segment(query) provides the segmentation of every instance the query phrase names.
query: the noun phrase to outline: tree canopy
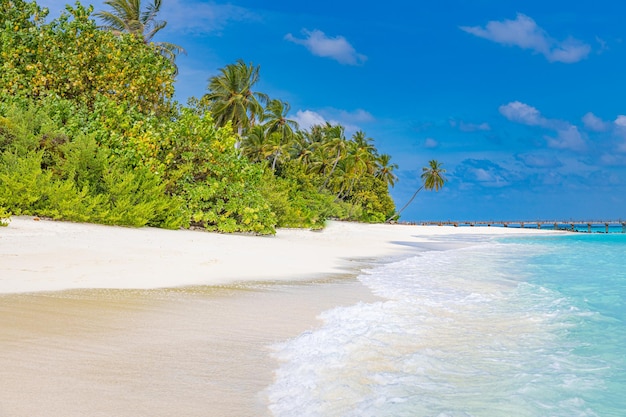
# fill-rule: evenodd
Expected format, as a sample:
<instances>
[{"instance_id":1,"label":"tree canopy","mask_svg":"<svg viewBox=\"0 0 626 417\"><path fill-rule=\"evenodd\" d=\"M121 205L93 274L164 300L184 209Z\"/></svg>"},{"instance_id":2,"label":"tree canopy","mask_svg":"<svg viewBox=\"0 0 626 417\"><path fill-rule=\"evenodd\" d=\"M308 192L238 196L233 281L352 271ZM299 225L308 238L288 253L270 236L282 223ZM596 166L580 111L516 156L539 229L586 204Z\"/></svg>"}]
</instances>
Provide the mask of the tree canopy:
<instances>
[{"instance_id":1,"label":"tree canopy","mask_svg":"<svg viewBox=\"0 0 626 417\"><path fill-rule=\"evenodd\" d=\"M166 23L157 19L162 0L154 0L143 9L140 0L109 0L104 3L112 10L93 14L93 8L76 3L56 19L46 23L47 10L28 0L0 0L0 224L11 214L32 214L58 219L138 226L197 227L224 232L273 233L279 226L320 228L328 218L380 223L396 212L389 191L397 179L391 157L378 151L374 140L361 130L347 137L343 125L326 123L302 130L289 115L290 104L256 90L261 66L240 60L219 70L219 74L209 80L206 92L185 107L173 101L176 54L167 55L150 40ZM432 166L424 186L437 190L445 183L440 165ZM99 27L93 17L99 17L105 24Z\"/></svg>"}]
</instances>

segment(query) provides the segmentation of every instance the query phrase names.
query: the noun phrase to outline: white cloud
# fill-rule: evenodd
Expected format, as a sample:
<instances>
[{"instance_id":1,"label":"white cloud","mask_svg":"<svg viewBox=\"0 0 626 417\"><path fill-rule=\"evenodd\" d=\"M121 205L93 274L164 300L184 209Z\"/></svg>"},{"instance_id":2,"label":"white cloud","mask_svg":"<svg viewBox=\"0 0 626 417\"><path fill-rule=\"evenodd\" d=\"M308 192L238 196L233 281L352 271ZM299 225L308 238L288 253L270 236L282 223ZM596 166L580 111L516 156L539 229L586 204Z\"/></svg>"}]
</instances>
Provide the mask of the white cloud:
<instances>
[{"instance_id":1,"label":"white cloud","mask_svg":"<svg viewBox=\"0 0 626 417\"><path fill-rule=\"evenodd\" d=\"M172 30L184 33L210 33L219 32L232 22L241 21L257 21L262 18L252 11L248 9L230 4L216 4L212 2L203 2L175 0L169 0L163 4L159 18L167 21L167 28L163 30Z\"/></svg>"},{"instance_id":2,"label":"white cloud","mask_svg":"<svg viewBox=\"0 0 626 417\"><path fill-rule=\"evenodd\" d=\"M351 111L339 110L339 118L344 121L348 123L366 123L374 121L374 118L372 114L362 109L358 109L354 111L349 112Z\"/></svg>"},{"instance_id":3,"label":"white cloud","mask_svg":"<svg viewBox=\"0 0 626 417\"><path fill-rule=\"evenodd\" d=\"M492 130L489 124L485 122L479 124L471 123L466 123L462 121L459 124L459 130L466 132L487 131L488 131Z\"/></svg>"},{"instance_id":4,"label":"white cloud","mask_svg":"<svg viewBox=\"0 0 626 417\"><path fill-rule=\"evenodd\" d=\"M547 60L551 62L574 63L586 58L592 49L589 45L573 38L569 38L559 41L549 36L545 30L538 26L533 19L519 12L515 20L489 21L484 28L479 26L462 26L460 29L473 35L493 41L506 46L516 46L524 49L528 49L545 56Z\"/></svg>"},{"instance_id":5,"label":"white cloud","mask_svg":"<svg viewBox=\"0 0 626 417\"><path fill-rule=\"evenodd\" d=\"M599 50L597 52L598 54L602 54L605 51L609 50L609 48L606 41L601 38L597 36L596 35L595 39L598 43L600 46Z\"/></svg>"},{"instance_id":6,"label":"white cloud","mask_svg":"<svg viewBox=\"0 0 626 417\"><path fill-rule=\"evenodd\" d=\"M576 151L584 151L587 147L582 135L576 126L571 125L564 129L558 129L556 137L545 136L549 147L559 149L568 149Z\"/></svg>"},{"instance_id":7,"label":"white cloud","mask_svg":"<svg viewBox=\"0 0 626 417\"><path fill-rule=\"evenodd\" d=\"M620 155L615 153L607 153L600 156L600 161L603 165L608 166L626 166L626 158L624 155ZM626 147L623 143L617 148L621 151L624 151Z\"/></svg>"},{"instance_id":8,"label":"white cloud","mask_svg":"<svg viewBox=\"0 0 626 417\"><path fill-rule=\"evenodd\" d=\"M326 121L323 116L316 112L309 110L299 110L293 118L293 120L297 122L301 130L307 130L311 127L315 125L322 125L326 123Z\"/></svg>"},{"instance_id":9,"label":"white cloud","mask_svg":"<svg viewBox=\"0 0 626 417\"><path fill-rule=\"evenodd\" d=\"M467 159L461 162L456 168L454 173L455 177L463 178L464 182L473 183L480 186L490 188L501 188L511 185L515 177L514 173L496 163L486 160Z\"/></svg>"},{"instance_id":10,"label":"white cloud","mask_svg":"<svg viewBox=\"0 0 626 417\"><path fill-rule=\"evenodd\" d=\"M314 125L319 125L327 123L334 125L341 124L344 128L346 137L349 137L359 130L363 130L359 124L371 122L376 119L370 113L362 109L350 111L332 108L327 108L316 111L310 110L299 110L293 118L299 125L302 130L308 129Z\"/></svg>"},{"instance_id":11,"label":"white cloud","mask_svg":"<svg viewBox=\"0 0 626 417\"><path fill-rule=\"evenodd\" d=\"M624 115L618 115L615 121L614 122L615 125L621 128L622 128L626 127L626 116Z\"/></svg>"},{"instance_id":12,"label":"white cloud","mask_svg":"<svg viewBox=\"0 0 626 417\"><path fill-rule=\"evenodd\" d=\"M523 154L519 155L516 155L516 159L522 162L526 166L532 168L557 168L563 165L560 160L559 160L553 155L529 154Z\"/></svg>"},{"instance_id":13,"label":"white cloud","mask_svg":"<svg viewBox=\"0 0 626 417\"><path fill-rule=\"evenodd\" d=\"M608 124L598 117L591 112L587 112L582 118L585 127L590 130L598 132L605 131L608 129Z\"/></svg>"},{"instance_id":14,"label":"white cloud","mask_svg":"<svg viewBox=\"0 0 626 417\"><path fill-rule=\"evenodd\" d=\"M305 29L301 32L305 35L304 39L294 37L291 33L286 35L285 39L291 42L305 46L313 55L334 59L342 64L349 65L358 65L363 64L368 58L364 55L357 53L353 46L342 36L330 37L326 36L323 31L317 30L309 31Z\"/></svg>"},{"instance_id":15,"label":"white cloud","mask_svg":"<svg viewBox=\"0 0 626 417\"><path fill-rule=\"evenodd\" d=\"M617 150L620 152L626 152L626 115L618 115L613 123L614 127L614 132L617 137L621 139L621 142L617 144Z\"/></svg>"},{"instance_id":16,"label":"white cloud","mask_svg":"<svg viewBox=\"0 0 626 417\"><path fill-rule=\"evenodd\" d=\"M548 124L548 120L542 116L540 112L534 107L518 101L515 101L499 107L499 110L502 115L508 119L515 122L525 124L531 126L545 126Z\"/></svg>"},{"instance_id":17,"label":"white cloud","mask_svg":"<svg viewBox=\"0 0 626 417\"><path fill-rule=\"evenodd\" d=\"M548 146L558 149L569 149L575 151L581 151L585 150L587 146L584 137L575 125L563 120L545 118L539 110L527 104L517 101L498 107L500 112L508 120L530 126L536 126L552 130L556 132L556 136L544 136L547 142ZM624 118L624 124L626 127L626 115Z\"/></svg>"},{"instance_id":18,"label":"white cloud","mask_svg":"<svg viewBox=\"0 0 626 417\"><path fill-rule=\"evenodd\" d=\"M427 148L431 149L436 148L440 145L439 144L435 139L431 138L426 138L424 142L424 147Z\"/></svg>"}]
</instances>

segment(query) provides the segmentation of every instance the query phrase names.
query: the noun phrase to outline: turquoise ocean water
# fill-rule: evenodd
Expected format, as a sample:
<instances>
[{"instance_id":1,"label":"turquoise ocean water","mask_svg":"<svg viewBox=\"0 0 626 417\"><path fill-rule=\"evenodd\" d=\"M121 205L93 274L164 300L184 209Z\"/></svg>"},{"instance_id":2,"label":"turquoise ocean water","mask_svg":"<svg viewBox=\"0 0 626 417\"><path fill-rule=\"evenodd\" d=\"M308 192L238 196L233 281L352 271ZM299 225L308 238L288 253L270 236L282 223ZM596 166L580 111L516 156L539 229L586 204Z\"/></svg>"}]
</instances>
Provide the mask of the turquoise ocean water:
<instances>
[{"instance_id":1,"label":"turquoise ocean water","mask_svg":"<svg viewBox=\"0 0 626 417\"><path fill-rule=\"evenodd\" d=\"M434 416L440 417L545 416L563 417L590 416L626 416L626 234L569 234L562 236L531 236L482 241L464 248L441 251L423 251L403 260L376 266L362 273L359 279L380 297L381 301L338 308L322 313L323 326L273 347L280 364L274 384L268 389L271 413L276 416Z\"/></svg>"}]
</instances>

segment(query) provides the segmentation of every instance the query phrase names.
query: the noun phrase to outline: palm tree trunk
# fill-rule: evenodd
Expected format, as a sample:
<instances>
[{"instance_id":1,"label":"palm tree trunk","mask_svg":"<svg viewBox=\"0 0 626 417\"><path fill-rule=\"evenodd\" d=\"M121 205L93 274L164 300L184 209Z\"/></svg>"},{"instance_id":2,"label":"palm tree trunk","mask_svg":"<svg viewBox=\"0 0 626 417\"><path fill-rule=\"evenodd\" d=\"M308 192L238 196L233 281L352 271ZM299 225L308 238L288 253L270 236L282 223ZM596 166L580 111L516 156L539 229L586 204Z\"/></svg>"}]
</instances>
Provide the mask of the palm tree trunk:
<instances>
[{"instance_id":1,"label":"palm tree trunk","mask_svg":"<svg viewBox=\"0 0 626 417\"><path fill-rule=\"evenodd\" d=\"M341 154L341 150L339 150L336 158L330 172L326 177L324 182L320 188L319 187L319 191L323 190L326 186L338 163L340 159Z\"/></svg>"},{"instance_id":2,"label":"palm tree trunk","mask_svg":"<svg viewBox=\"0 0 626 417\"><path fill-rule=\"evenodd\" d=\"M280 151L277 151L274 155L271 169L272 169L273 172L275 172L276 164L277 164L277 160L281 153Z\"/></svg>"},{"instance_id":3,"label":"palm tree trunk","mask_svg":"<svg viewBox=\"0 0 626 417\"><path fill-rule=\"evenodd\" d=\"M399 217L402 212L408 207L417 195L424 187L424 185L422 185L412 196L409 200L402 208L389 218L384 222L386 223L390 222L393 219Z\"/></svg>"}]
</instances>

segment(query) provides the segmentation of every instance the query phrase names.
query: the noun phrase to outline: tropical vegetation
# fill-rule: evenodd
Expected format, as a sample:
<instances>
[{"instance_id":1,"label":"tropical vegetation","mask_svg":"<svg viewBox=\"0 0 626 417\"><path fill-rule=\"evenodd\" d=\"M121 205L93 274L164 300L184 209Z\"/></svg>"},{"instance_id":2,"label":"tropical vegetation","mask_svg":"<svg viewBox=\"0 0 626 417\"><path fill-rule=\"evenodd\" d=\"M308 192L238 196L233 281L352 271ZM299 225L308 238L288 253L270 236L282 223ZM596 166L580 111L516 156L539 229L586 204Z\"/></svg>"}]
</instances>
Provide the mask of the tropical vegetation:
<instances>
[{"instance_id":1,"label":"tropical vegetation","mask_svg":"<svg viewBox=\"0 0 626 417\"><path fill-rule=\"evenodd\" d=\"M274 233L276 227L322 227L327 218L381 223L396 212L389 191L397 179L390 155L378 153L372 138L360 131L346 137L344 126L327 123L302 130L289 116L290 104L255 90L261 67L241 60L226 66L208 81L207 92L184 106L174 101L175 58L183 49L173 44L154 42L152 37L166 25L157 19L162 0L154 0L143 9L140 0L109 0L104 3L111 9L93 14L93 7L69 6L59 18L46 22L47 10L28 0L0 0L0 219L7 219L11 213L43 216L58 219L119 225L176 228L196 227L224 232Z\"/></svg>"},{"instance_id":2,"label":"tropical vegetation","mask_svg":"<svg viewBox=\"0 0 626 417\"><path fill-rule=\"evenodd\" d=\"M103 3L110 7L110 11L101 11L94 14L94 16L99 18L105 23L101 27L118 35L124 33L132 34L138 37L146 43L150 43L155 35L166 26L167 22L157 20L157 16L160 10L162 0L154 0L142 10L141 0L107 0ZM186 51L183 48L175 44L167 42L154 42L154 45L159 52L173 63L177 55Z\"/></svg>"}]
</instances>

